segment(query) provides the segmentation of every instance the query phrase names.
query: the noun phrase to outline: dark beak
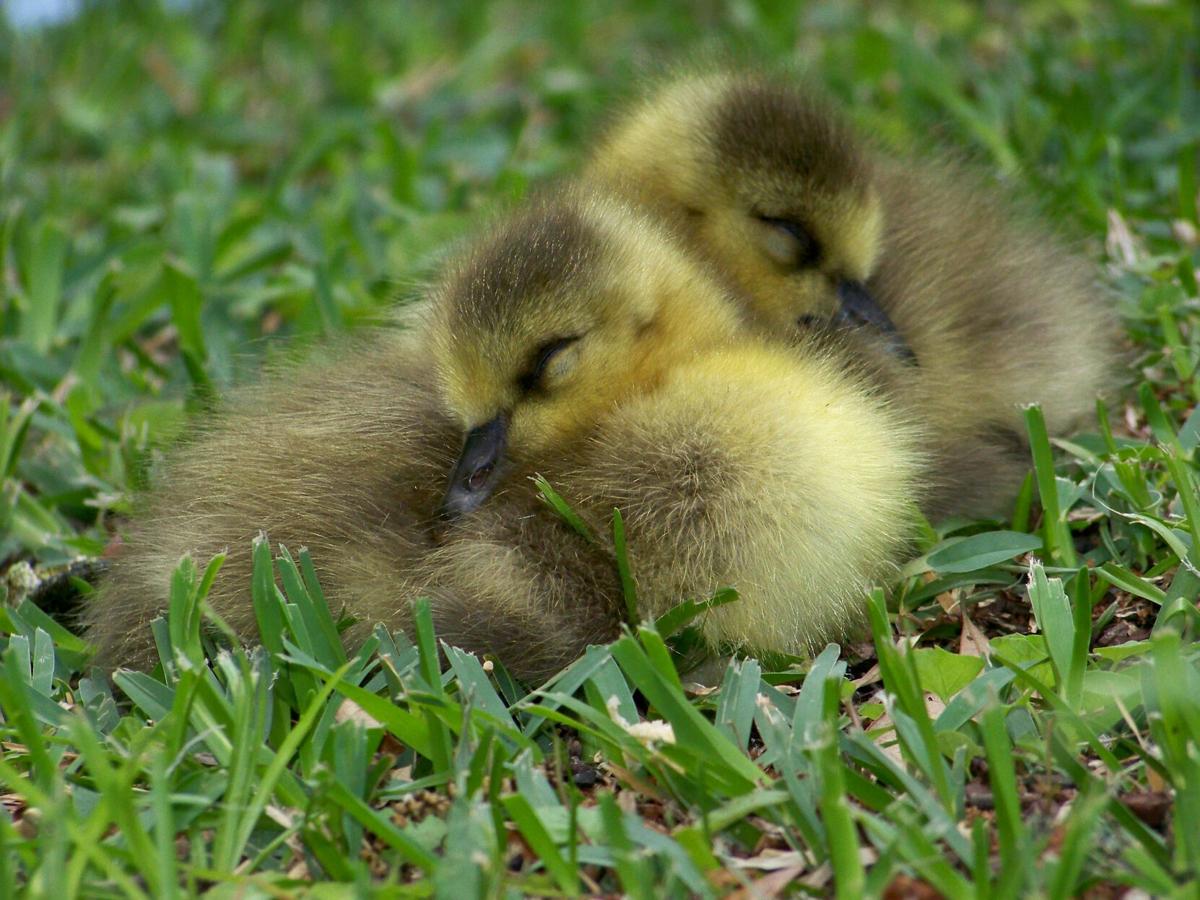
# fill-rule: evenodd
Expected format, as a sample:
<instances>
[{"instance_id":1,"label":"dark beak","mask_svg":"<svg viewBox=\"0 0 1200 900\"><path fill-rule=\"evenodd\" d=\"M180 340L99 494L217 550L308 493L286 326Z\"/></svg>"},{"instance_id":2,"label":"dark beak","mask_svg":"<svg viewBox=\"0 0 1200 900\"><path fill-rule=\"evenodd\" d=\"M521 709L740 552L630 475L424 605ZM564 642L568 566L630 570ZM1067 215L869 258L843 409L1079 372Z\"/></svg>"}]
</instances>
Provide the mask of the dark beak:
<instances>
[{"instance_id":1,"label":"dark beak","mask_svg":"<svg viewBox=\"0 0 1200 900\"><path fill-rule=\"evenodd\" d=\"M915 355L894 324L866 287L862 282L845 280L839 283L838 288L840 307L836 318L839 324L848 327L872 326L886 337L890 351L908 363L917 362Z\"/></svg>"},{"instance_id":2,"label":"dark beak","mask_svg":"<svg viewBox=\"0 0 1200 900\"><path fill-rule=\"evenodd\" d=\"M467 433L461 453L452 473L441 507L441 516L451 519L457 518L478 508L492 492L499 478L498 471L504 456L507 443L508 423L507 415L502 413L488 422L471 430Z\"/></svg>"}]
</instances>

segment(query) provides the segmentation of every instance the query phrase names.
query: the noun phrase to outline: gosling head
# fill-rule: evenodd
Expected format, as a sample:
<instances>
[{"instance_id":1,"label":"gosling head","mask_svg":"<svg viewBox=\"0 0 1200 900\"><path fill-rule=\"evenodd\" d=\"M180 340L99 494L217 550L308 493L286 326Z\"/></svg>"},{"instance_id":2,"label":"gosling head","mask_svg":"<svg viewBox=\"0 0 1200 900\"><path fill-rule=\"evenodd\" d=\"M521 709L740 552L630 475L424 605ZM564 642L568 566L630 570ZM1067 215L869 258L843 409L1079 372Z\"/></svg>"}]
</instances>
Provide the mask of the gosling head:
<instances>
[{"instance_id":1,"label":"gosling head","mask_svg":"<svg viewBox=\"0 0 1200 900\"><path fill-rule=\"evenodd\" d=\"M428 333L445 402L466 435L445 495L442 514L454 518L478 508L502 480L507 460L530 464L571 447L622 397L652 389L677 362L729 338L740 327L737 310L721 288L651 220L610 198L572 192L536 203L498 227L454 268L434 295Z\"/></svg>"},{"instance_id":2,"label":"gosling head","mask_svg":"<svg viewBox=\"0 0 1200 900\"><path fill-rule=\"evenodd\" d=\"M869 157L848 126L820 100L795 87L751 74L688 77L665 86L614 128L598 149L586 175L620 190L672 220L695 247L732 278L735 287L752 301L753 310L772 324L789 327L806 316L840 318L870 317L877 308L863 287L879 256L883 221L881 203L873 182Z\"/></svg>"}]
</instances>

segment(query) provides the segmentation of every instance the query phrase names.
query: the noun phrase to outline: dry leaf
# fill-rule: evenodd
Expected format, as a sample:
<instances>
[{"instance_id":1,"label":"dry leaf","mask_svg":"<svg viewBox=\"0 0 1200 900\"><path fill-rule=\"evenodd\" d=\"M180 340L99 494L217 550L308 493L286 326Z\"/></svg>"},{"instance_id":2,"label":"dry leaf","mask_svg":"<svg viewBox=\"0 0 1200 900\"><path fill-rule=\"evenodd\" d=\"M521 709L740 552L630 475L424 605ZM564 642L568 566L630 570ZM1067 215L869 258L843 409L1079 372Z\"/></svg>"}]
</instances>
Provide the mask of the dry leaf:
<instances>
[{"instance_id":1,"label":"dry leaf","mask_svg":"<svg viewBox=\"0 0 1200 900\"><path fill-rule=\"evenodd\" d=\"M338 707L335 714L335 720L338 724L348 721L353 721L365 728L383 728L382 724L351 699L346 697Z\"/></svg>"},{"instance_id":2,"label":"dry leaf","mask_svg":"<svg viewBox=\"0 0 1200 900\"><path fill-rule=\"evenodd\" d=\"M1108 256L1114 261L1124 266L1133 266L1141 255L1137 246L1135 238L1126 221L1116 209L1109 209L1107 215L1107 232L1105 244Z\"/></svg>"},{"instance_id":3,"label":"dry leaf","mask_svg":"<svg viewBox=\"0 0 1200 900\"><path fill-rule=\"evenodd\" d=\"M955 610L959 605L959 601L962 593L962 589L953 589L937 595L936 600L942 608L947 614L953 614Z\"/></svg>"},{"instance_id":4,"label":"dry leaf","mask_svg":"<svg viewBox=\"0 0 1200 900\"><path fill-rule=\"evenodd\" d=\"M872 685L881 681L881 671L877 662L865 673L859 678L852 683L856 691L866 686Z\"/></svg>"},{"instance_id":5,"label":"dry leaf","mask_svg":"<svg viewBox=\"0 0 1200 900\"><path fill-rule=\"evenodd\" d=\"M756 900L775 897L804 872L804 868L800 866L794 866L773 872L755 881L750 885L730 893L727 897L741 900Z\"/></svg>"},{"instance_id":6,"label":"dry leaf","mask_svg":"<svg viewBox=\"0 0 1200 900\"><path fill-rule=\"evenodd\" d=\"M785 868L794 867L803 868L807 862L802 854L797 851L791 850L784 851L773 849L766 849L751 858L731 858L724 861L731 867L741 869L752 869L766 871L774 871Z\"/></svg>"},{"instance_id":7,"label":"dry leaf","mask_svg":"<svg viewBox=\"0 0 1200 900\"><path fill-rule=\"evenodd\" d=\"M990 643L986 635L973 621L969 616L965 608L962 609L962 628L960 638L959 653L966 656L983 657L990 652Z\"/></svg>"}]
</instances>

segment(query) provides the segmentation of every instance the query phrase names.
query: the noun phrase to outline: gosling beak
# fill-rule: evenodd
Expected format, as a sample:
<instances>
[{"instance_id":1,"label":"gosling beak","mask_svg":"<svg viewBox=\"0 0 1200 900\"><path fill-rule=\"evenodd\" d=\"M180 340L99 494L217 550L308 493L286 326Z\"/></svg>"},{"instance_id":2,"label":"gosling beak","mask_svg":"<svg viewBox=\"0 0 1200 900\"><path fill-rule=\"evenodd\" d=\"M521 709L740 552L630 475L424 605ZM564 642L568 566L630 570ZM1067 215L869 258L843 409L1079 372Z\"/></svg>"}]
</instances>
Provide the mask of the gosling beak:
<instances>
[{"instance_id":1,"label":"gosling beak","mask_svg":"<svg viewBox=\"0 0 1200 900\"><path fill-rule=\"evenodd\" d=\"M444 518L453 519L471 512L479 507L489 496L497 483L499 464L503 459L507 443L508 419L506 414L502 413L490 421L469 431L466 436L462 450L453 470L440 512Z\"/></svg>"},{"instance_id":2,"label":"gosling beak","mask_svg":"<svg viewBox=\"0 0 1200 900\"><path fill-rule=\"evenodd\" d=\"M835 318L839 324L849 327L870 325L886 336L890 352L909 363L917 363L915 355L894 324L863 283L858 281L842 280L838 286L838 293L841 306Z\"/></svg>"}]
</instances>

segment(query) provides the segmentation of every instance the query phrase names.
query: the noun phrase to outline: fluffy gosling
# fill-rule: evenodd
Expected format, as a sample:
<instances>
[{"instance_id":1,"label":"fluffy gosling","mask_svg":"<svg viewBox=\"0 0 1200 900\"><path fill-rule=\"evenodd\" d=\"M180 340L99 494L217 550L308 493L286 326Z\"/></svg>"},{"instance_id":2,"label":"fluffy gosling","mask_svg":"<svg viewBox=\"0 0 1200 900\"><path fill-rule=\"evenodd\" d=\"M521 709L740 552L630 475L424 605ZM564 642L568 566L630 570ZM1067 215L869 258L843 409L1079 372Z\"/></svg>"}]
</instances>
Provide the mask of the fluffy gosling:
<instances>
[{"instance_id":1,"label":"fluffy gosling","mask_svg":"<svg viewBox=\"0 0 1200 900\"><path fill-rule=\"evenodd\" d=\"M250 596L250 541L261 529L276 543L309 547L333 611L356 617L355 638L379 621L399 631L411 628L411 601L428 596L440 637L467 650L497 655L518 677L539 681L618 631L624 604L608 534L611 510L623 509L642 614L657 615L685 597L705 598L724 585L738 588L742 600L711 612L702 627L710 643L791 652L811 650L857 624L865 588L893 568L906 543L920 462L916 435L880 394L849 373L846 361L814 343L807 354L762 340L703 266L675 246L658 224L612 200L575 193L533 206L502 225L449 273L415 336L379 336L238 393L223 412L180 449L128 532L124 551L88 609L89 633L107 664L141 665L152 659L148 622L164 608L170 571L185 552L202 560L223 549L230 554L209 598L214 610L245 639L256 635ZM526 475L542 471L590 523L598 543L583 541L540 501Z\"/></svg>"},{"instance_id":2,"label":"fluffy gosling","mask_svg":"<svg viewBox=\"0 0 1200 900\"><path fill-rule=\"evenodd\" d=\"M775 334L793 333L797 322L840 320L873 326L885 349L918 365L902 367L860 334L847 336L896 394L928 426L931 463L925 509L929 515L989 515L1003 509L1028 465L1021 405L1038 402L1054 435L1076 428L1091 415L1096 395L1110 381L1117 332L1110 304L1089 265L1060 241L962 168L942 160L891 158L866 145L830 106L793 84L758 74L715 73L669 81L636 107L600 142L586 176L623 193L666 218L695 251L722 272L754 318Z\"/></svg>"},{"instance_id":3,"label":"fluffy gosling","mask_svg":"<svg viewBox=\"0 0 1200 900\"><path fill-rule=\"evenodd\" d=\"M768 341L742 323L737 306L704 266L675 245L661 225L604 196L573 193L518 214L452 273L434 299L428 334L447 408L467 435L442 504L470 547L494 524L487 499L495 490L528 490L511 477L512 468L541 470L602 537L614 506L623 512L642 614L658 615L684 598L705 598L724 585L739 589L741 600L709 613L701 628L709 643L790 652L812 650L859 621L865 589L894 565L908 537L920 464L916 433L879 393L849 373L853 366L816 343L791 345ZM462 580L479 589L472 572L458 580L453 559L442 573L444 586ZM547 548L527 545L515 552L544 557Z\"/></svg>"}]
</instances>

